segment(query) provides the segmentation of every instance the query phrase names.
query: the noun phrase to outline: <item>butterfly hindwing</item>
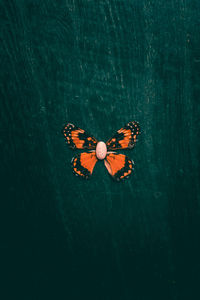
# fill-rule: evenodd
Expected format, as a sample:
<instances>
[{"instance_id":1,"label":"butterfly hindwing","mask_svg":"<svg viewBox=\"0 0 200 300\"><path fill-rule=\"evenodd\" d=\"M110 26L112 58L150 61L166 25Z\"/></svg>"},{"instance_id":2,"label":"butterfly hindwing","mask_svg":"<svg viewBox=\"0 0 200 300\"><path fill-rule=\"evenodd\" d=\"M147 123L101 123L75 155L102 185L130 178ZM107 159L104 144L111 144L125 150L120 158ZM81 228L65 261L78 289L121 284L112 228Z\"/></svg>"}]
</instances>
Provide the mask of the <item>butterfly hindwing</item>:
<instances>
[{"instance_id":1,"label":"butterfly hindwing","mask_svg":"<svg viewBox=\"0 0 200 300\"><path fill-rule=\"evenodd\" d=\"M140 130L139 123L134 121L132 122L130 122L122 128L117 131L115 135L106 142L106 143L108 150L125 149L129 148L130 149L134 147L137 140L137 137L140 132Z\"/></svg>"},{"instance_id":2,"label":"butterfly hindwing","mask_svg":"<svg viewBox=\"0 0 200 300\"><path fill-rule=\"evenodd\" d=\"M126 156L127 155L122 154L112 153L108 153L105 160L104 159L104 163L109 173L113 178L114 179L118 181L130 175L132 171L134 162Z\"/></svg>"},{"instance_id":3,"label":"butterfly hindwing","mask_svg":"<svg viewBox=\"0 0 200 300\"><path fill-rule=\"evenodd\" d=\"M86 152L79 154L72 159L72 166L75 173L75 174L80 176L83 178L87 179L91 176L95 165L97 161L96 153L95 152L91 152L87 153Z\"/></svg>"},{"instance_id":4,"label":"butterfly hindwing","mask_svg":"<svg viewBox=\"0 0 200 300\"><path fill-rule=\"evenodd\" d=\"M95 149L97 144L97 140L93 137L89 135L86 131L70 123L68 123L68 124L64 126L63 133L67 143L71 148L76 149L91 149L91 150Z\"/></svg>"}]
</instances>

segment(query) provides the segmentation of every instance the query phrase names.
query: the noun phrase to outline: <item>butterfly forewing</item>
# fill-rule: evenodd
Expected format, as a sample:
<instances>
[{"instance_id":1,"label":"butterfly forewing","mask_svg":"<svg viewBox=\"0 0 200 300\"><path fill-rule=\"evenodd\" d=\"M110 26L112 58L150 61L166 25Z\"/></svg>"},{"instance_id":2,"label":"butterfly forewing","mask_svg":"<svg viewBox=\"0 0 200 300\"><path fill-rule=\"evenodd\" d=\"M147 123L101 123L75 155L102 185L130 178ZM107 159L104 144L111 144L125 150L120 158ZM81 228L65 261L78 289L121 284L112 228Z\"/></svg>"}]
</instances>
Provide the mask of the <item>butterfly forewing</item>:
<instances>
[{"instance_id":1,"label":"butterfly forewing","mask_svg":"<svg viewBox=\"0 0 200 300\"><path fill-rule=\"evenodd\" d=\"M114 153L109 153L104 161L104 163L109 173L113 178L114 179L118 181L130 175L132 171L133 167L133 161L126 156L126 155Z\"/></svg>"},{"instance_id":2,"label":"butterfly forewing","mask_svg":"<svg viewBox=\"0 0 200 300\"><path fill-rule=\"evenodd\" d=\"M140 130L139 123L134 121L132 122L130 122L126 125L117 131L115 135L106 142L107 148L109 150L126 149L130 149L134 147L136 143L138 134L140 133Z\"/></svg>"},{"instance_id":3,"label":"butterfly forewing","mask_svg":"<svg viewBox=\"0 0 200 300\"><path fill-rule=\"evenodd\" d=\"M70 123L69 123L64 126L63 133L67 143L71 148L76 149L89 149L94 150L96 147L98 141L93 137L89 135L86 131Z\"/></svg>"},{"instance_id":4,"label":"butterfly forewing","mask_svg":"<svg viewBox=\"0 0 200 300\"><path fill-rule=\"evenodd\" d=\"M87 179L91 176L95 165L97 161L96 153L94 152L87 153L85 152L80 154L79 154L72 159L72 166L74 171L76 175L80 176L83 178Z\"/></svg>"}]
</instances>

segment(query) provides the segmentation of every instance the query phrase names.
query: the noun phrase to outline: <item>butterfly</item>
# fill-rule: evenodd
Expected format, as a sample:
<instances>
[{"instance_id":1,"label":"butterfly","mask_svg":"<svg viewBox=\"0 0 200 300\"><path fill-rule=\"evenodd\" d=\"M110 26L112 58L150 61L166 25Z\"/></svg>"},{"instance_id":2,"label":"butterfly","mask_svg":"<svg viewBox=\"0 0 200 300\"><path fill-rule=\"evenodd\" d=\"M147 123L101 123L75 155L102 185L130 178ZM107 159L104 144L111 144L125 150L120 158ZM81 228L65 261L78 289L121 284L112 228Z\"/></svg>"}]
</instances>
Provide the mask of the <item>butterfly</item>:
<instances>
[{"instance_id":1,"label":"butterfly","mask_svg":"<svg viewBox=\"0 0 200 300\"><path fill-rule=\"evenodd\" d=\"M130 122L116 132L106 143L99 141L84 130L70 123L68 123L64 126L63 133L66 141L70 148L75 149L87 149L91 151L85 152L79 154L72 158L72 161L71 161L73 169L76 175L81 177L87 179L92 175L95 165L98 160L104 160L104 164L112 178L118 181L129 176L133 169L134 162L125 155L116 153L112 150L131 149L135 146L140 129L138 122L132 121L134 122Z\"/></svg>"}]
</instances>

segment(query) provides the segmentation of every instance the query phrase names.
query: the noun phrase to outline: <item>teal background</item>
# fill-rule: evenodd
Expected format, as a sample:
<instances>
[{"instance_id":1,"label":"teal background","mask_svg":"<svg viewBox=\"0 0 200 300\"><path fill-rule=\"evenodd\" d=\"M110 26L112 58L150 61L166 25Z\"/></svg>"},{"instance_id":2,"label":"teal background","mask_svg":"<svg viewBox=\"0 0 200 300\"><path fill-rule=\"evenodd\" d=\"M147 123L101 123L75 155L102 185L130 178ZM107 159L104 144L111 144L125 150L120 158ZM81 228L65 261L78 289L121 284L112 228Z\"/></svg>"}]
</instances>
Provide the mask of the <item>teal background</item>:
<instances>
[{"instance_id":1,"label":"teal background","mask_svg":"<svg viewBox=\"0 0 200 300\"><path fill-rule=\"evenodd\" d=\"M199 196L199 134L200 26L200 2L196 0L129 0L125 1L31 0L0 0L1 20L1 85L0 120L1 175L1 236L0 240L1 262L1 299L34 299L152 300L200 299L199 285L200 227ZM133 119L140 123L142 132L134 149L126 152L135 162L135 174L121 184L113 182L102 163L98 163L90 181L83 181L72 174L70 160L78 152L68 149L61 132L64 123L68 121L90 132L97 138L105 141L118 129Z\"/></svg>"}]
</instances>

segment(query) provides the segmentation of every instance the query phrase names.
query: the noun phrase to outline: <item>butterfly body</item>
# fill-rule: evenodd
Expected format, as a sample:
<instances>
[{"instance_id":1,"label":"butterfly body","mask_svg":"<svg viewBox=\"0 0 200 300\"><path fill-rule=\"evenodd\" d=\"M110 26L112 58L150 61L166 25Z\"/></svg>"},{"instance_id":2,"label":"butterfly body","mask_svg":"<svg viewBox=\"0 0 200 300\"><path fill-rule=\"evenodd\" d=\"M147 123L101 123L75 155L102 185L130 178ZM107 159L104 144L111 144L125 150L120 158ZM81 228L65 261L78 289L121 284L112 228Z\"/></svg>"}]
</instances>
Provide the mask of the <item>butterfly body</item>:
<instances>
[{"instance_id":1,"label":"butterfly body","mask_svg":"<svg viewBox=\"0 0 200 300\"><path fill-rule=\"evenodd\" d=\"M89 149L91 152L84 152L77 155L72 159L72 166L75 173L77 175L87 179L91 176L95 165L98 160L104 160L104 164L112 178L118 181L129 176L133 169L133 161L123 154L118 154L112 150L125 149L131 149L134 147L137 140L137 137L140 132L140 128L138 122L132 121L134 122L130 122L116 132L114 136L105 143L102 141L98 141L93 137L89 135L86 131L70 123L66 124L63 131L66 141L69 146L74 149Z\"/></svg>"},{"instance_id":2,"label":"butterfly body","mask_svg":"<svg viewBox=\"0 0 200 300\"><path fill-rule=\"evenodd\" d=\"M105 143L101 141L97 143L96 150L96 155L99 160L102 160L106 157L107 153L107 147Z\"/></svg>"}]
</instances>

